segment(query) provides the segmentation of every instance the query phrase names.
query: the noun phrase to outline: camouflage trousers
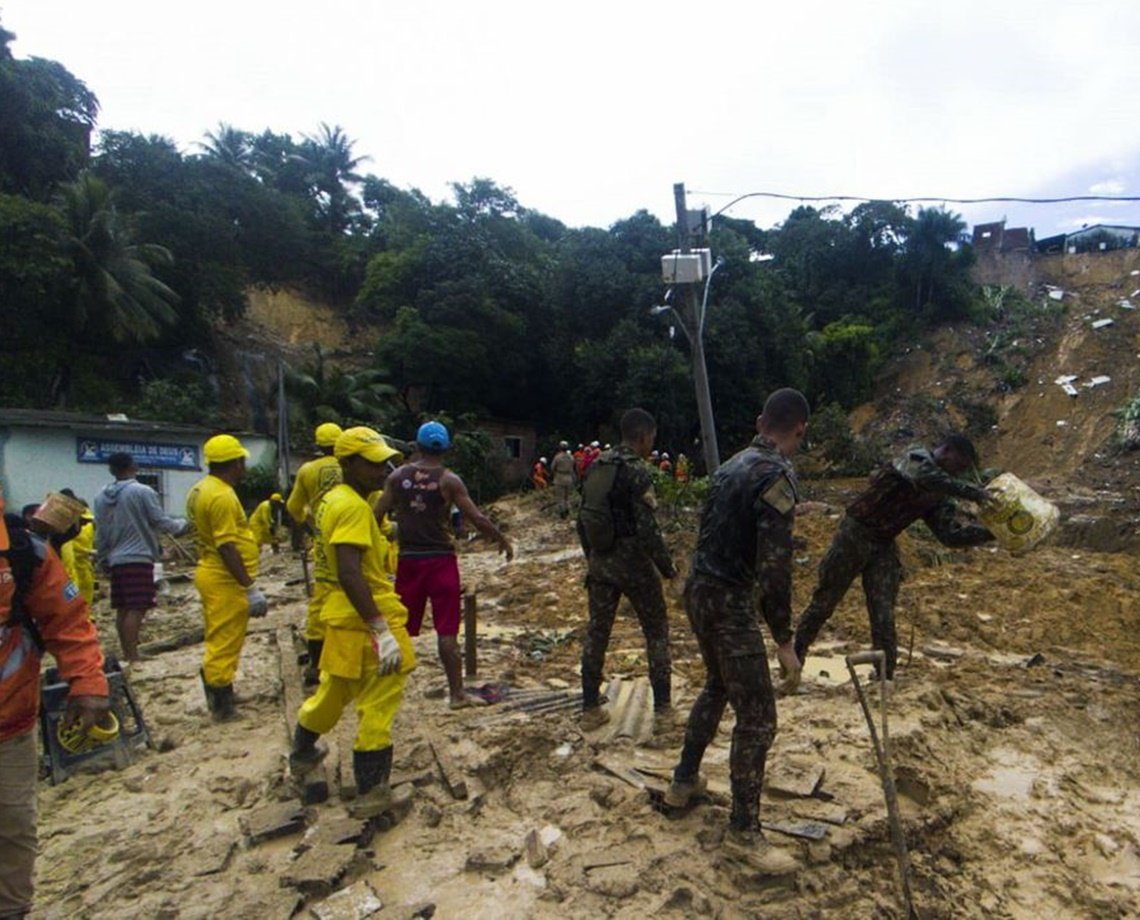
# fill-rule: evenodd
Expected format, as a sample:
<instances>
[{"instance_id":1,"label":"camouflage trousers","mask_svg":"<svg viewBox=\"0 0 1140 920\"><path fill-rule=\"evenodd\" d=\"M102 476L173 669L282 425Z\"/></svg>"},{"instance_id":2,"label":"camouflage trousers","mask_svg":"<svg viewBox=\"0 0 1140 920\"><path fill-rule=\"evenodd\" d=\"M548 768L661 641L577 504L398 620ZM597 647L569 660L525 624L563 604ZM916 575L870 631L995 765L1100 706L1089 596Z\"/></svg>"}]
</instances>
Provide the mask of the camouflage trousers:
<instances>
[{"instance_id":1,"label":"camouflage trousers","mask_svg":"<svg viewBox=\"0 0 1140 920\"><path fill-rule=\"evenodd\" d=\"M871 539L863 525L846 515L841 521L833 541L819 565L817 586L807 607L797 622L795 634L795 651L802 662L809 647L840 602L857 575L861 575L870 624L872 647L885 651L886 677L892 679L897 661L897 635L894 616L894 609L902 576L902 568L895 542Z\"/></svg>"},{"instance_id":2,"label":"camouflage trousers","mask_svg":"<svg viewBox=\"0 0 1140 920\"><path fill-rule=\"evenodd\" d=\"M732 706L736 718L731 744L730 763L732 795L731 825L743 829L759 828L759 802L767 754L777 731L776 704L753 590L728 587L694 576L686 584L684 596L686 611L696 636L707 673L706 682L691 710L679 763L673 773L677 781L690 781L697 775L706 748L714 738L727 703Z\"/></svg>"},{"instance_id":3,"label":"camouflage trousers","mask_svg":"<svg viewBox=\"0 0 1140 920\"><path fill-rule=\"evenodd\" d=\"M617 609L622 595L629 598L646 641L650 682L653 690L655 709L667 708L671 701L671 662L668 619L659 575L651 560L640 551L621 545L608 555L593 554L590 559L587 581L589 610L589 621L583 643L581 672L584 710L599 705L604 661Z\"/></svg>"}]
</instances>

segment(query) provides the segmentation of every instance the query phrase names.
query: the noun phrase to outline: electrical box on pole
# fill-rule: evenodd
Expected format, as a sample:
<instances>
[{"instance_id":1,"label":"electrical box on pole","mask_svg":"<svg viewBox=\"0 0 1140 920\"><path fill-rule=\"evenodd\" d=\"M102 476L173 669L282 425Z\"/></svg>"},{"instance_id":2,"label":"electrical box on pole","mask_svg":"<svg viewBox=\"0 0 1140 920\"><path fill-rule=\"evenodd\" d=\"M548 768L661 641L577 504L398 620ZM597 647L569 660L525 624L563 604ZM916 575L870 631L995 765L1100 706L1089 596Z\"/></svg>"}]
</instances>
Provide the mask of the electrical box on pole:
<instances>
[{"instance_id":1,"label":"electrical box on pole","mask_svg":"<svg viewBox=\"0 0 1140 920\"><path fill-rule=\"evenodd\" d=\"M661 257L662 275L666 284L695 284L704 281L711 273L711 249L694 249L687 253L680 250L674 250L670 253Z\"/></svg>"}]
</instances>

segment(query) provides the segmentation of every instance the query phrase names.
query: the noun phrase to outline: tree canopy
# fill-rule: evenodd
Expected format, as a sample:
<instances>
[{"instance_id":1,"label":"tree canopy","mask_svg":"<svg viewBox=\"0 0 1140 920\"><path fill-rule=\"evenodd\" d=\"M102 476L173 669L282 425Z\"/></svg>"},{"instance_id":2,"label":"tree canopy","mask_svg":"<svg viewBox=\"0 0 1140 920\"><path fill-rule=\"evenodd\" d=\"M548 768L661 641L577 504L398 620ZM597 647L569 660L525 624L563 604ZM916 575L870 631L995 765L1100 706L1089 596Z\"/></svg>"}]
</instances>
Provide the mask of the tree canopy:
<instances>
[{"instance_id":1,"label":"tree canopy","mask_svg":"<svg viewBox=\"0 0 1140 920\"><path fill-rule=\"evenodd\" d=\"M351 366L333 367L327 354L292 370L292 393L304 412L409 426L420 413L501 417L532 422L541 432L576 439L616 437L615 422L625 408L638 403L657 415L662 446L692 454L698 431L689 346L669 312L651 311L665 296L659 257L675 246L675 232L643 209L605 228L572 228L521 203L512 189L486 176L454 182L449 200L438 201L362 170L369 161L342 126L325 124L302 136L217 123L190 152L161 136L106 130L95 136L98 99L58 62L12 57L13 34L0 29L0 353L7 367L0 402L102 409L125 397L155 401L154 377L192 380L209 392L211 330L242 317L251 286L291 286L337 307L358 331L359 353ZM726 262L710 284L704 340L720 442L727 452L746 440L766 393L786 384L803 388L815 405L853 406L869 396L879 364L920 326L969 317L978 298L968 274L973 252L960 240L964 224L953 212L875 201L851 209L798 207L774 228L727 216L716 218L707 244Z\"/></svg>"}]
</instances>

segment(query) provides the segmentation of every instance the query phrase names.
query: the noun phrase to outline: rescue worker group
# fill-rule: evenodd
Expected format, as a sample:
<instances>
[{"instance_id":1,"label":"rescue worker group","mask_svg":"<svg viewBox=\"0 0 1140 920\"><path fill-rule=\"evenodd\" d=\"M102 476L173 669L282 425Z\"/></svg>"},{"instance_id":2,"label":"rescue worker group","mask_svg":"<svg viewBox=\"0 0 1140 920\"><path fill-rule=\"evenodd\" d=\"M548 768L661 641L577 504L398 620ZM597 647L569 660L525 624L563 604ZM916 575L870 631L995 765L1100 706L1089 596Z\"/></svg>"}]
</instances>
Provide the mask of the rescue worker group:
<instances>
[{"instance_id":1,"label":"rescue worker group","mask_svg":"<svg viewBox=\"0 0 1140 920\"><path fill-rule=\"evenodd\" d=\"M156 606L155 567L161 558L160 533L194 536L197 554L194 584L202 602L204 645L200 677L210 716L222 723L239 717L233 688L250 619L265 616L270 604L256 583L262 546L278 549L284 514L311 545L312 585L305 620L308 695L296 715L288 769L300 784L328 755L322 740L352 703L359 719L352 756L357 792L348 809L355 819L379 817L391 804L393 727L416 656L411 639L420 634L428 604L451 709L477 704L464 688L458 636L461 594L456 542L459 521L472 526L510 561L513 543L473 501L461 477L445 464L452 434L439 421L427 421L409 444L367 428L320 424L314 433L318 455L300 467L287 500L276 492L247 516L235 488L245 474L249 452L233 434L215 434L202 448L208 473L190 489L183 518L166 515L155 492L136 478L136 460L127 453L109 457L111 480L89 508L71 493L51 493L42 505L3 515L0 540L0 917L21 916L31 909L36 837L37 720L43 652L50 652L70 690L62 728L75 735L113 736L116 721L109 705L105 662L90 611L97 567L108 578L124 673L140 660L139 634L146 612ZM672 707L670 632L662 583L680 575L657 523L654 474L688 479L689 463L654 451L657 429L653 415L635 407L621 415L618 446L592 444L572 453L567 442L532 471L536 488L553 488L559 515L572 516L587 562L588 625L582 643L582 731L599 731L611 719L602 689L606 651L620 599L628 598L645 638L657 747L680 747L664 806L681 811L704 799L703 757L728 705L735 713L730 752L731 809L723 843L744 853L759 872L794 872L796 859L763 839L759 811L765 761L776 731L776 695L759 618L773 635L783 694L795 693L809 649L857 575L863 580L872 646L885 652L880 680L893 681L897 652L894 609L902 573L894 538L919 518L948 546L974 546L994 538L954 503L961 498L986 507L988 492L960 477L978 463L972 442L953 433L931 449L916 445L874 471L867 489L850 504L819 567L817 587L798 622L792 621L792 533L799 489L791 460L806 435L810 412L802 393L782 388L769 395L756 422L754 439L711 475L682 599L707 674L687 716Z\"/></svg>"}]
</instances>

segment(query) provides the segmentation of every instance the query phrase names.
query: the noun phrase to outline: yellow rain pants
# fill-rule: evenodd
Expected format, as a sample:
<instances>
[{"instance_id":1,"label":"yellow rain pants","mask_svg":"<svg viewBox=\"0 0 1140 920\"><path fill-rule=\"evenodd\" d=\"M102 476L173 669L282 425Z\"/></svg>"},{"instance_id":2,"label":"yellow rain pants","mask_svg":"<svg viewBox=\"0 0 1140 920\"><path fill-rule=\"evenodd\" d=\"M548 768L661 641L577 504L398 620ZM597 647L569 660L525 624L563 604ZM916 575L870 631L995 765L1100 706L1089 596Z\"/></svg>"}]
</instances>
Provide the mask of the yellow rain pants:
<instances>
[{"instance_id":1,"label":"yellow rain pants","mask_svg":"<svg viewBox=\"0 0 1140 920\"><path fill-rule=\"evenodd\" d=\"M195 585L201 597L205 630L205 648L202 667L205 682L211 686L226 686L233 683L246 634L249 617L249 605L245 588L241 587L225 568L198 565L195 574Z\"/></svg>"},{"instance_id":2,"label":"yellow rain pants","mask_svg":"<svg viewBox=\"0 0 1140 920\"><path fill-rule=\"evenodd\" d=\"M370 633L359 629L346 629L327 625L320 665L321 673L319 688L303 702L298 714L298 723L309 731L326 735L336 726L346 706L354 700L358 718L358 730L354 747L357 752L381 750L392 745L392 727L401 703L408 673L415 665L415 658L405 631L399 630L395 633L404 657L403 668L399 674L380 676L377 672L378 660L372 645Z\"/></svg>"}]
</instances>

